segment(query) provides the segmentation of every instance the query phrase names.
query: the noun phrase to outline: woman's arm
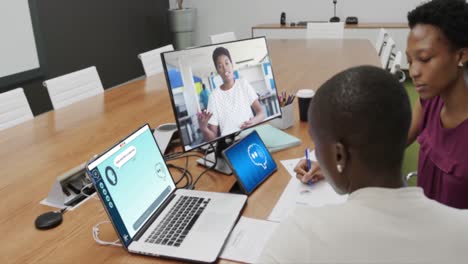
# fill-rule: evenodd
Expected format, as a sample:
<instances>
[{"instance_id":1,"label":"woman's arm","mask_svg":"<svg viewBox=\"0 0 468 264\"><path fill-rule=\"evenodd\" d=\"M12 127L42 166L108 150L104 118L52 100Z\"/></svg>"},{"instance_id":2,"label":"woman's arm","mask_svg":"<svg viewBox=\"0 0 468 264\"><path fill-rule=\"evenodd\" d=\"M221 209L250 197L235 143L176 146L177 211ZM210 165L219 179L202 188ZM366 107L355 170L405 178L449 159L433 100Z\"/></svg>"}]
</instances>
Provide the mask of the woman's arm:
<instances>
[{"instance_id":1,"label":"woman's arm","mask_svg":"<svg viewBox=\"0 0 468 264\"><path fill-rule=\"evenodd\" d=\"M218 131L219 127L214 125L208 124L209 119L211 118L213 114L209 112L205 111L201 111L203 112L197 114L198 119L200 128L206 141L210 141L214 139L218 136Z\"/></svg>"},{"instance_id":2,"label":"woman's arm","mask_svg":"<svg viewBox=\"0 0 468 264\"><path fill-rule=\"evenodd\" d=\"M216 139L218 135L218 126L215 126L210 124L205 128L207 129L201 129L203 134L206 141L210 141Z\"/></svg>"},{"instance_id":3,"label":"woman's arm","mask_svg":"<svg viewBox=\"0 0 468 264\"><path fill-rule=\"evenodd\" d=\"M251 106L253 109L255 113L255 117L251 120L254 120L256 124L257 123L263 121L265 118L265 113L263 108L259 102L258 98L257 100L254 101Z\"/></svg>"},{"instance_id":4,"label":"woman's arm","mask_svg":"<svg viewBox=\"0 0 468 264\"><path fill-rule=\"evenodd\" d=\"M265 118L265 114L263 108L260 104L257 98L252 104L251 106L253 109L255 113L255 116L250 119L242 124L241 127L241 129L243 129L254 125L264 120Z\"/></svg>"},{"instance_id":5,"label":"woman's arm","mask_svg":"<svg viewBox=\"0 0 468 264\"><path fill-rule=\"evenodd\" d=\"M411 145L415 140L419 133L419 126L421 121L422 115L422 107L419 98L418 98L414 105L412 115L412 119L411 124L408 135L407 142L407 146Z\"/></svg>"}]
</instances>

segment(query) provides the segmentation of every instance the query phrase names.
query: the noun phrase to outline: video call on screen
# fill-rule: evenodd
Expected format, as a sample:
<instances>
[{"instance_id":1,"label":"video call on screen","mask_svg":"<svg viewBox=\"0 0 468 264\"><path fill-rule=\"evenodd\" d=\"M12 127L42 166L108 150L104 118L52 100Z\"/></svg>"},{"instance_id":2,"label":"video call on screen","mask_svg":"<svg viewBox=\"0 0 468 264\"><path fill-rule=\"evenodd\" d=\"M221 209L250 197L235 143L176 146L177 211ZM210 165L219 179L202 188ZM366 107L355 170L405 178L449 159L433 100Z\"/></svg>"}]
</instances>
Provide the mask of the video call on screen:
<instances>
[{"instance_id":1,"label":"video call on screen","mask_svg":"<svg viewBox=\"0 0 468 264\"><path fill-rule=\"evenodd\" d=\"M265 121L279 116L281 112L277 98L277 89L273 74L271 62L268 52L265 38L256 38L237 41L166 53L163 54L166 73L172 97L176 119L179 125L183 144L186 151L197 147L213 140L208 140L203 136L197 116L199 112L207 109L211 94L223 84L223 80L217 72L212 58L214 50L218 47L224 47L229 51L233 64L235 80L244 80L252 87L265 114ZM223 105L229 110L236 111L235 106L231 105ZM222 137L220 132L218 138Z\"/></svg>"}]
</instances>

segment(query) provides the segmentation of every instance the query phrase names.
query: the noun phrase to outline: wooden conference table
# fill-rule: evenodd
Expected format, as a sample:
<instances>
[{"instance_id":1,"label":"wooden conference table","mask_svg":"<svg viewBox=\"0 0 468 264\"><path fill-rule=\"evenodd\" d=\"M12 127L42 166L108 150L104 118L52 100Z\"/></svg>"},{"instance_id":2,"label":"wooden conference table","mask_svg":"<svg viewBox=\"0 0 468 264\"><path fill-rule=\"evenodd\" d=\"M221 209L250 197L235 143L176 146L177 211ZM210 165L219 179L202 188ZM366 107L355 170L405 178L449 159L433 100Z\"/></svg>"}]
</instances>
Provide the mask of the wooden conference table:
<instances>
[{"instance_id":1,"label":"wooden conference table","mask_svg":"<svg viewBox=\"0 0 468 264\"><path fill-rule=\"evenodd\" d=\"M163 73L142 80L138 80L107 91L102 94L61 109L44 113L25 123L0 132L0 159L1 163L0 188L0 234L2 238L0 250L0 263L25 263L29 262L50 263L152 263L156 261L167 262L167 260L130 254L121 248L99 246L93 239L91 230L95 224L108 218L100 202L92 198L75 210L64 213L64 222L53 230L39 231L34 228L34 219L51 208L38 204L48 193L56 177L89 159L93 154L101 152L147 121L153 128L163 123L175 122ZM379 60L374 48L368 40L270 40L268 44L278 89L290 92L303 88L317 89L328 77L351 66L367 64L378 66ZM279 198L290 177L284 168L278 163L278 171L250 196L243 212L244 216L261 219L266 219ZM273 154L275 161L303 156L305 146L314 146L307 133L306 123L300 122L296 110L294 126L286 131L300 138L302 144ZM227 192L235 182L234 177L211 172L202 177L195 188L201 190ZM101 239L110 241L117 238L111 224L100 226ZM195 178L203 169L191 159L189 168ZM174 172L176 178L180 175Z\"/></svg>"}]
</instances>

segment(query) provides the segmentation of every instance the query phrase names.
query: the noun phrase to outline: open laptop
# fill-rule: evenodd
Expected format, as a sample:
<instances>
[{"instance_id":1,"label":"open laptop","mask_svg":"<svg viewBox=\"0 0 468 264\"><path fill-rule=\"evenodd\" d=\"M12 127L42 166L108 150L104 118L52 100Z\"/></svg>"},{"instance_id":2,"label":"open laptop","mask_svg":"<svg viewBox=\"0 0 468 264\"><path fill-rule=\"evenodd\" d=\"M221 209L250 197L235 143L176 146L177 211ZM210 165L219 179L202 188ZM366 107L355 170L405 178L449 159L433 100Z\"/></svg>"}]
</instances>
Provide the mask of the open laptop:
<instances>
[{"instance_id":1,"label":"open laptop","mask_svg":"<svg viewBox=\"0 0 468 264\"><path fill-rule=\"evenodd\" d=\"M90 161L86 168L116 231L123 245L129 252L154 256L160 256L200 262L214 262L217 258L246 201L247 196L234 194L197 191L193 190L177 189L161 153L147 123L126 138L102 154Z\"/></svg>"}]
</instances>

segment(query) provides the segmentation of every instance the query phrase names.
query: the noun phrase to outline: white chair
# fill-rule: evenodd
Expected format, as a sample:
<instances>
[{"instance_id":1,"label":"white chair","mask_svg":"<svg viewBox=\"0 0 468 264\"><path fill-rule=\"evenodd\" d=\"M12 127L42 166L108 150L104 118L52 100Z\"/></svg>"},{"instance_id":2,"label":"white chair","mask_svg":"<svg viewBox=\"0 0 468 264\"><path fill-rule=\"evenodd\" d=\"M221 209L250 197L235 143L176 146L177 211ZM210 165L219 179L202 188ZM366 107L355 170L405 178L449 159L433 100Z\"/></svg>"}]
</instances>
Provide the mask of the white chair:
<instances>
[{"instance_id":1,"label":"white chair","mask_svg":"<svg viewBox=\"0 0 468 264\"><path fill-rule=\"evenodd\" d=\"M380 57L381 64L383 69L388 69L390 59L392 55L393 48L395 47L395 43L393 39L390 37L388 37L382 50Z\"/></svg>"},{"instance_id":2,"label":"white chair","mask_svg":"<svg viewBox=\"0 0 468 264\"><path fill-rule=\"evenodd\" d=\"M17 88L0 94L0 130L3 130L34 118L23 89L24 88Z\"/></svg>"},{"instance_id":3,"label":"white chair","mask_svg":"<svg viewBox=\"0 0 468 264\"><path fill-rule=\"evenodd\" d=\"M146 77L163 72L163 67L160 54L167 51L173 51L174 49L173 45L171 44L170 44L165 46L145 52L138 55L138 57L142 62Z\"/></svg>"},{"instance_id":4,"label":"white chair","mask_svg":"<svg viewBox=\"0 0 468 264\"><path fill-rule=\"evenodd\" d=\"M222 33L213 35L210 36L211 42L213 44L215 44L225 42L234 41L237 39L235 33L233 32L224 32L226 33Z\"/></svg>"},{"instance_id":5,"label":"white chair","mask_svg":"<svg viewBox=\"0 0 468 264\"><path fill-rule=\"evenodd\" d=\"M380 56L385 43L385 40L388 36L388 34L386 30L382 28L381 28L377 37L377 39L375 43L375 47L378 54Z\"/></svg>"},{"instance_id":6,"label":"white chair","mask_svg":"<svg viewBox=\"0 0 468 264\"><path fill-rule=\"evenodd\" d=\"M46 80L43 84L47 89L53 105L54 109L59 109L84 99L103 93L104 90L102 84L95 66L87 68L51 79Z\"/></svg>"},{"instance_id":7,"label":"white chair","mask_svg":"<svg viewBox=\"0 0 468 264\"><path fill-rule=\"evenodd\" d=\"M342 22L325 23L321 22L309 22L308 24L307 22L306 38L311 39L311 38L330 39L339 39L343 38L344 30L344 23Z\"/></svg>"},{"instance_id":8,"label":"white chair","mask_svg":"<svg viewBox=\"0 0 468 264\"><path fill-rule=\"evenodd\" d=\"M404 82L406 78L406 75L403 70L401 70L402 53L401 51L397 51L397 52L394 59L392 65L390 69L390 73L396 76L400 82Z\"/></svg>"}]
</instances>

